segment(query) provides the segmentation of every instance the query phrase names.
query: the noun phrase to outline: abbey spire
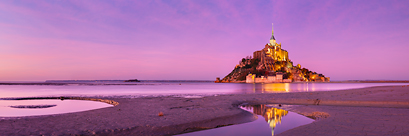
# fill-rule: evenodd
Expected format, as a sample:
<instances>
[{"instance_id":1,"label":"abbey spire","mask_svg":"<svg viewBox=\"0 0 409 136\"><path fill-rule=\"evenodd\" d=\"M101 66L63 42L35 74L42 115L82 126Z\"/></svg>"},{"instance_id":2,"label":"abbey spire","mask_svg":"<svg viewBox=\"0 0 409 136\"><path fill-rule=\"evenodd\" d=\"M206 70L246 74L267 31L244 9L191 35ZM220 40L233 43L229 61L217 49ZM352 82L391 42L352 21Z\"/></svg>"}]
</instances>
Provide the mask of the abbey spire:
<instances>
[{"instance_id":1,"label":"abbey spire","mask_svg":"<svg viewBox=\"0 0 409 136\"><path fill-rule=\"evenodd\" d=\"M268 43L272 46L275 46L276 44L276 40L274 36L273 22L272 24L272 35L270 39L270 43Z\"/></svg>"}]
</instances>

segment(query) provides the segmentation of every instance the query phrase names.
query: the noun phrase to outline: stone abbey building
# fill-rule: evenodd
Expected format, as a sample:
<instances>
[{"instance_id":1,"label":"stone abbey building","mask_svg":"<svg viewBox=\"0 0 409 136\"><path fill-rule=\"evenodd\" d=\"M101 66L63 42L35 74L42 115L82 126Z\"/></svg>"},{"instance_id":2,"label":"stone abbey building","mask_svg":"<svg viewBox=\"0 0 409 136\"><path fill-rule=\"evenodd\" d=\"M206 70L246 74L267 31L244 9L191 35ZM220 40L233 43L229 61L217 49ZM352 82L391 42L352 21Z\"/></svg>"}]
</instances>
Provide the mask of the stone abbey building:
<instances>
[{"instance_id":1,"label":"stone abbey building","mask_svg":"<svg viewBox=\"0 0 409 136\"><path fill-rule=\"evenodd\" d=\"M275 38L274 35L274 31L272 28L272 35L270 39L270 42L265 45L265 48L259 51L255 51L253 54L253 58L256 59L260 59L261 63L265 70L270 71L276 71L278 67L274 67L274 62L281 61L281 62L285 61L286 62L290 62L290 60L288 56L288 52L285 50L281 48L281 43L279 44L277 43Z\"/></svg>"},{"instance_id":2,"label":"stone abbey building","mask_svg":"<svg viewBox=\"0 0 409 136\"><path fill-rule=\"evenodd\" d=\"M279 44L277 43L275 38L274 35L274 29L272 26L272 35L269 43L267 43L263 49L259 51L255 51L253 54L253 59L258 59L260 60L258 69L262 69L271 73L274 73L274 75L269 75L258 77L257 78L255 74L250 74L246 76L246 82L249 83L261 83L282 82L292 82L291 80L287 80L283 79L283 75L281 73L277 73L274 71L280 70L283 66L283 65L277 65L276 61L281 63L279 64L288 64L288 66L284 65L284 66L285 67L290 68L292 67L292 63L289 58L288 56L288 52L285 50L281 48L281 43Z\"/></svg>"}]
</instances>

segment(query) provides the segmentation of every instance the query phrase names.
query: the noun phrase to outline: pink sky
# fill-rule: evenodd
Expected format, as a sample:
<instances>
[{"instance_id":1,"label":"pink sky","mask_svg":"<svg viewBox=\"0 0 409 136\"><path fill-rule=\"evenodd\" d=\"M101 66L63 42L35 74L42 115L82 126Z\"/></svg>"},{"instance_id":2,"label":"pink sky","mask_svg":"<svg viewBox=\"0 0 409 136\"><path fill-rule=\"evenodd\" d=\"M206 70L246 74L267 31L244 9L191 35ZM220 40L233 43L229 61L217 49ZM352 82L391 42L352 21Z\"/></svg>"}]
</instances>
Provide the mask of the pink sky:
<instances>
[{"instance_id":1,"label":"pink sky","mask_svg":"<svg viewBox=\"0 0 409 136\"><path fill-rule=\"evenodd\" d=\"M344 1L321 1L317 0L307 1L223 1L195 0L189 1L177 0L155 1L51 1L0 1L0 81L30 81L82 79L128 79L135 78L145 80L157 79L172 80L210 80L227 75L242 58L251 55L254 51L262 49L271 36L271 23L274 23L275 37L289 53L289 57L294 63L330 77L334 80L409 80L409 52L409 1Z\"/></svg>"}]
</instances>

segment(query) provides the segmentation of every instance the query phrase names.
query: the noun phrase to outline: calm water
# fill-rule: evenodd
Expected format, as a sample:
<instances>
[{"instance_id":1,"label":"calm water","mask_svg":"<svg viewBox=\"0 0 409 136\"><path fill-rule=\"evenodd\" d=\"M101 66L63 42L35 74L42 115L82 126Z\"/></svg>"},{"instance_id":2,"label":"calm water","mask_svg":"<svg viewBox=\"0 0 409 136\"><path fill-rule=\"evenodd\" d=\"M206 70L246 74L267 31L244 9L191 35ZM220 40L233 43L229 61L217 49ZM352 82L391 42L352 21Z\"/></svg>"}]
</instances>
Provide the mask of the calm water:
<instances>
[{"instance_id":1,"label":"calm water","mask_svg":"<svg viewBox=\"0 0 409 136\"><path fill-rule=\"evenodd\" d=\"M0 100L0 117L15 117L26 116L45 115L58 114L84 111L96 109L108 107L113 107L113 105L101 102L82 100L26 100Z\"/></svg>"},{"instance_id":2,"label":"calm water","mask_svg":"<svg viewBox=\"0 0 409 136\"><path fill-rule=\"evenodd\" d=\"M180 135L178 136L209 136L213 135L234 136L240 135L241 136L269 136L281 133L287 130L300 126L308 124L313 122L314 120L293 112L288 111L276 108L270 107L267 105L256 105L252 106L246 106L241 108L255 114L258 116L258 119L252 122L224 127L206 130L188 133ZM290 104L285 106L291 106Z\"/></svg>"},{"instance_id":3,"label":"calm water","mask_svg":"<svg viewBox=\"0 0 409 136\"><path fill-rule=\"evenodd\" d=\"M260 84L232 83L193 82L147 82L133 83L113 82L108 85L104 84L80 84L58 85L0 85L0 98L21 97L59 96L116 96L129 97L150 96L173 95L203 95L226 94L249 93L276 93L297 92L320 91L328 91L375 86L405 85L409 85L409 83L282 83Z\"/></svg>"}]
</instances>

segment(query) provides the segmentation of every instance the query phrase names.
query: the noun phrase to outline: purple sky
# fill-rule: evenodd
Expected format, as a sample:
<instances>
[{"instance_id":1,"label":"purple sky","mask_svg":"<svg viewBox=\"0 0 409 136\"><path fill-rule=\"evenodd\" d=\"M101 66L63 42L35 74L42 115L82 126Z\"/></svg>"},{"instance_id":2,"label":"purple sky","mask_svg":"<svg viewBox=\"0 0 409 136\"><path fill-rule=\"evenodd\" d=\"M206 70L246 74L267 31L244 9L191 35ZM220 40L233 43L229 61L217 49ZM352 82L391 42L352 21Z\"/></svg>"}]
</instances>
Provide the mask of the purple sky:
<instances>
[{"instance_id":1,"label":"purple sky","mask_svg":"<svg viewBox=\"0 0 409 136\"><path fill-rule=\"evenodd\" d=\"M242 58L251 55L254 51L262 49L271 36L271 23L274 23L276 40L289 52L289 57L294 63L330 77L334 80L377 80L381 79L392 80L409 80L409 1L400 0L396 1L390 0L377 1L373 0L348 0L330 1L326 0L274 1L251 0L247 1L193 0L189 1L177 0L151 1L94 1L90 0L66 1L53 0L47 1L0 1L0 81L31 81L73 79L155 79L210 80L227 75Z\"/></svg>"}]
</instances>

